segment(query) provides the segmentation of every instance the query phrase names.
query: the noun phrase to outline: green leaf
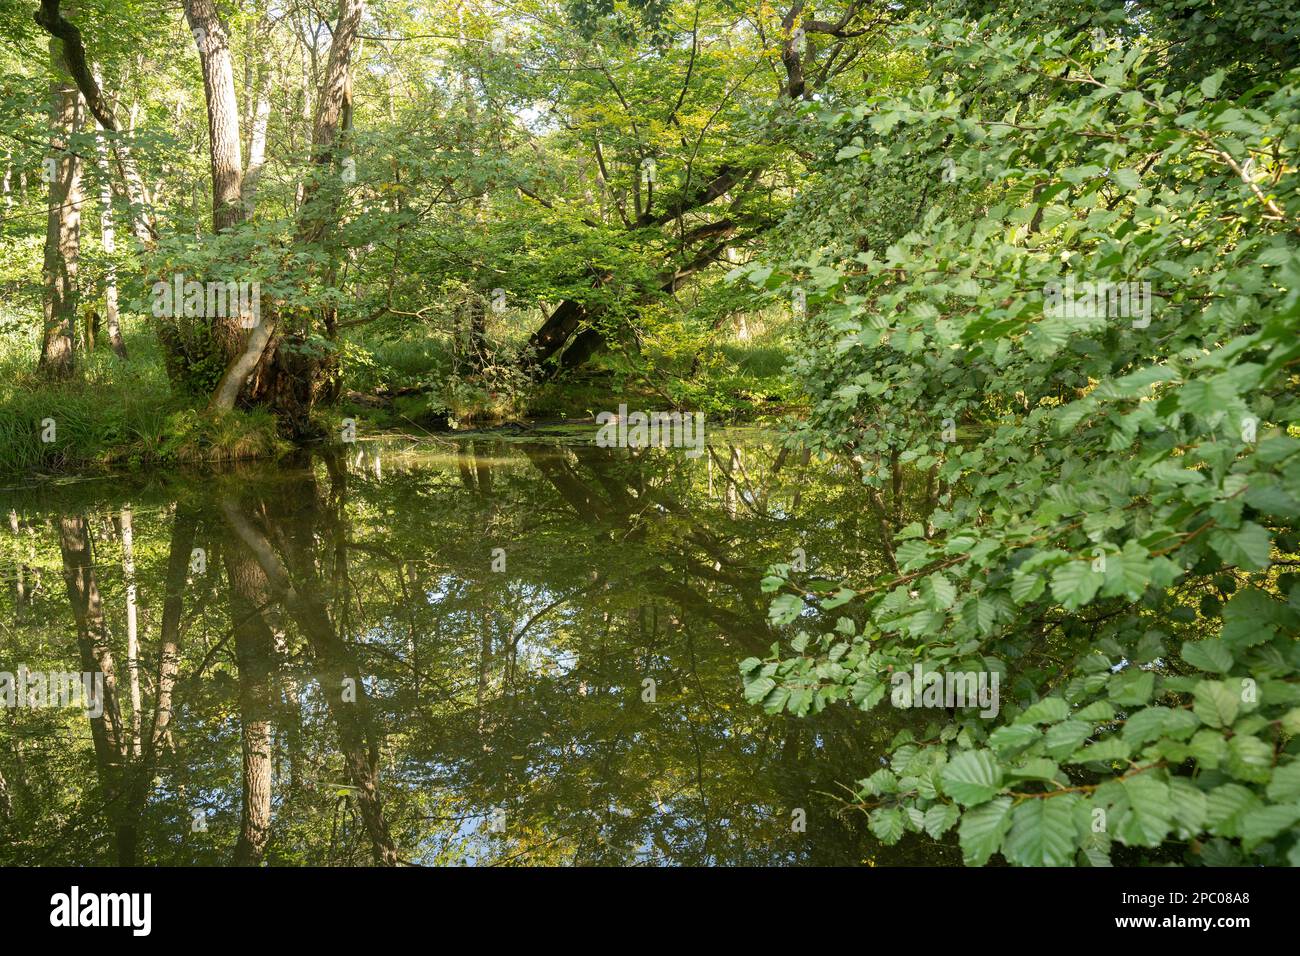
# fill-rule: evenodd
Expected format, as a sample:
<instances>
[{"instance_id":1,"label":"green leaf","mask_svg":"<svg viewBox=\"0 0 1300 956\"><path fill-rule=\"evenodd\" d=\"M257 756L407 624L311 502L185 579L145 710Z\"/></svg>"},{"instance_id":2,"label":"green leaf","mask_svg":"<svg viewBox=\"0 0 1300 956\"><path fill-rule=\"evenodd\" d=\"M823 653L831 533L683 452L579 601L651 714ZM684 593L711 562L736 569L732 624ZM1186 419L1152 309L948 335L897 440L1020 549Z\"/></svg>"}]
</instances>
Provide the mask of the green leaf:
<instances>
[{"instance_id":1,"label":"green leaf","mask_svg":"<svg viewBox=\"0 0 1300 956\"><path fill-rule=\"evenodd\" d=\"M1194 702L1193 707L1194 713L1202 722L1211 727L1229 727L1236 718L1240 704L1240 695L1222 681L1212 681L1206 680L1198 683L1193 691Z\"/></svg>"},{"instance_id":2,"label":"green leaf","mask_svg":"<svg viewBox=\"0 0 1300 956\"><path fill-rule=\"evenodd\" d=\"M1132 191L1137 189L1141 186L1141 181L1139 175L1136 170L1125 168L1117 168L1112 173L1112 179L1118 186L1126 191Z\"/></svg>"},{"instance_id":3,"label":"green leaf","mask_svg":"<svg viewBox=\"0 0 1300 956\"><path fill-rule=\"evenodd\" d=\"M1087 746L1075 752L1069 759L1070 763L1109 762L1128 759L1131 751L1129 744L1118 736L1112 736Z\"/></svg>"},{"instance_id":4,"label":"green leaf","mask_svg":"<svg viewBox=\"0 0 1300 956\"><path fill-rule=\"evenodd\" d=\"M1116 829L1116 838L1126 845L1154 847L1158 845L1168 833L1172 825L1173 811L1169 787L1152 772L1145 772L1123 779L1120 783L1124 796L1124 810L1121 814Z\"/></svg>"},{"instance_id":5,"label":"green leaf","mask_svg":"<svg viewBox=\"0 0 1300 956\"><path fill-rule=\"evenodd\" d=\"M776 681L769 677L759 677L752 680L747 680L744 687L745 700L753 705L762 701L776 686Z\"/></svg>"},{"instance_id":6,"label":"green leaf","mask_svg":"<svg viewBox=\"0 0 1300 956\"><path fill-rule=\"evenodd\" d=\"M1000 797L991 801L967 810L963 813L959 829L959 842L963 852L964 863L969 866L983 866L999 847L1005 834L1011 823L1012 798Z\"/></svg>"},{"instance_id":7,"label":"green leaf","mask_svg":"<svg viewBox=\"0 0 1300 956\"><path fill-rule=\"evenodd\" d=\"M1034 726L1027 724L1017 724L1000 727L989 736L989 744L1001 752L1009 751L1026 746L1038 740L1042 733Z\"/></svg>"},{"instance_id":8,"label":"green leaf","mask_svg":"<svg viewBox=\"0 0 1300 956\"><path fill-rule=\"evenodd\" d=\"M1193 782L1181 777L1173 777L1169 783L1172 810L1174 818L1181 828L1185 837L1189 837L1199 834L1204 826L1207 809L1207 797Z\"/></svg>"},{"instance_id":9,"label":"green leaf","mask_svg":"<svg viewBox=\"0 0 1300 956\"><path fill-rule=\"evenodd\" d=\"M821 600L820 604L823 610L832 610L841 606L849 602L856 596L856 592L850 589L841 587L829 596Z\"/></svg>"},{"instance_id":10,"label":"green leaf","mask_svg":"<svg viewBox=\"0 0 1300 956\"><path fill-rule=\"evenodd\" d=\"M1243 816L1253 808L1259 805L1259 801L1251 791L1238 784L1225 784L1207 792L1206 825L1211 833L1229 838L1238 836L1240 822Z\"/></svg>"},{"instance_id":11,"label":"green leaf","mask_svg":"<svg viewBox=\"0 0 1300 956\"><path fill-rule=\"evenodd\" d=\"M960 815L960 810L956 804L944 803L937 803L928 808L925 813L923 825L926 833L933 839L937 839L957 822Z\"/></svg>"},{"instance_id":12,"label":"green leaf","mask_svg":"<svg viewBox=\"0 0 1300 956\"><path fill-rule=\"evenodd\" d=\"M1221 637L1225 644L1234 649L1255 646L1271 639L1281 612L1281 605L1265 592L1257 588L1243 588L1234 595L1223 608L1223 627Z\"/></svg>"},{"instance_id":13,"label":"green leaf","mask_svg":"<svg viewBox=\"0 0 1300 956\"><path fill-rule=\"evenodd\" d=\"M1071 560L1058 567L1052 577L1052 595L1068 610L1075 610L1091 601L1104 582L1104 575L1092 569L1090 560Z\"/></svg>"},{"instance_id":14,"label":"green leaf","mask_svg":"<svg viewBox=\"0 0 1300 956\"><path fill-rule=\"evenodd\" d=\"M1217 673L1226 673L1232 668L1234 661L1232 652L1219 638L1210 638L1199 641L1182 643L1181 657L1193 666L1205 671Z\"/></svg>"},{"instance_id":15,"label":"green leaf","mask_svg":"<svg viewBox=\"0 0 1300 956\"><path fill-rule=\"evenodd\" d=\"M944 575L937 573L931 575L925 579L932 598L932 607L936 610L942 610L951 607L956 598L956 588Z\"/></svg>"},{"instance_id":16,"label":"green leaf","mask_svg":"<svg viewBox=\"0 0 1300 956\"><path fill-rule=\"evenodd\" d=\"M1149 707L1136 711L1129 715L1122 732L1125 740L1137 745L1156 739L1163 733L1173 712L1167 707Z\"/></svg>"},{"instance_id":17,"label":"green leaf","mask_svg":"<svg viewBox=\"0 0 1300 956\"><path fill-rule=\"evenodd\" d=\"M1056 797L1026 800L1014 808L1011 815L1011 825L1003 846L1003 853L1012 864L1020 866L1064 866L1071 863L1076 847L1076 830L1074 820L1074 808L1079 799L1074 793Z\"/></svg>"},{"instance_id":18,"label":"green leaf","mask_svg":"<svg viewBox=\"0 0 1300 956\"><path fill-rule=\"evenodd\" d=\"M1255 783L1265 783L1269 781L1272 774L1273 748L1255 736L1239 733L1228 739L1228 754L1225 767L1234 778Z\"/></svg>"},{"instance_id":19,"label":"green leaf","mask_svg":"<svg viewBox=\"0 0 1300 956\"><path fill-rule=\"evenodd\" d=\"M896 775L887 768L880 768L867 778L859 783L864 792L870 795L878 795L898 792L898 781Z\"/></svg>"},{"instance_id":20,"label":"green leaf","mask_svg":"<svg viewBox=\"0 0 1300 956\"><path fill-rule=\"evenodd\" d=\"M1274 771L1266 792L1270 800L1279 803L1294 801L1300 799L1300 761L1293 760L1292 762L1278 766Z\"/></svg>"},{"instance_id":21,"label":"green leaf","mask_svg":"<svg viewBox=\"0 0 1300 956\"><path fill-rule=\"evenodd\" d=\"M890 845L897 843L904 833L904 823L902 814L899 808L895 807L873 809L869 816L869 828L873 834L885 844Z\"/></svg>"},{"instance_id":22,"label":"green leaf","mask_svg":"<svg viewBox=\"0 0 1300 956\"><path fill-rule=\"evenodd\" d=\"M1211 730L1201 730L1194 734L1189 744L1190 755L1195 759L1201 768L1211 770L1216 769L1227 756L1226 742L1220 732Z\"/></svg>"},{"instance_id":23,"label":"green leaf","mask_svg":"<svg viewBox=\"0 0 1300 956\"><path fill-rule=\"evenodd\" d=\"M1059 771L1058 765L1052 760L1045 757L1032 757L1007 771L1007 775L1012 781L1031 780L1051 781L1055 779Z\"/></svg>"},{"instance_id":24,"label":"green leaf","mask_svg":"<svg viewBox=\"0 0 1300 956\"><path fill-rule=\"evenodd\" d=\"M776 626L788 625L801 615L804 609L804 602L798 595L782 594L773 599L769 608L769 617Z\"/></svg>"},{"instance_id":25,"label":"green leaf","mask_svg":"<svg viewBox=\"0 0 1300 956\"><path fill-rule=\"evenodd\" d=\"M1289 710L1281 719L1281 725L1283 730L1292 735L1300 735L1300 707Z\"/></svg>"},{"instance_id":26,"label":"green leaf","mask_svg":"<svg viewBox=\"0 0 1300 956\"><path fill-rule=\"evenodd\" d=\"M1053 758L1060 759L1074 753L1091 734L1093 727L1091 722L1076 720L1068 720L1048 728L1045 737L1046 752Z\"/></svg>"},{"instance_id":27,"label":"green leaf","mask_svg":"<svg viewBox=\"0 0 1300 956\"><path fill-rule=\"evenodd\" d=\"M1110 699L1118 704L1134 706L1144 704L1149 700L1153 692L1155 675L1151 672L1131 667L1112 676L1108 682L1108 691Z\"/></svg>"},{"instance_id":28,"label":"green leaf","mask_svg":"<svg viewBox=\"0 0 1300 956\"><path fill-rule=\"evenodd\" d=\"M1052 723L1065 719L1070 713L1069 705L1063 699L1056 697L1046 697L1028 707L1016 719L1016 724Z\"/></svg>"},{"instance_id":29,"label":"green leaf","mask_svg":"<svg viewBox=\"0 0 1300 956\"><path fill-rule=\"evenodd\" d=\"M964 806L971 806L987 801L998 792L1002 781L1002 771L996 759L989 750L975 750L960 753L945 765L941 773L941 780L945 793Z\"/></svg>"},{"instance_id":30,"label":"green leaf","mask_svg":"<svg viewBox=\"0 0 1300 956\"><path fill-rule=\"evenodd\" d=\"M1300 805L1291 805L1264 806L1250 811L1243 815L1239 828L1240 834L1244 841L1252 844L1271 838L1288 829L1300 818Z\"/></svg>"},{"instance_id":31,"label":"green leaf","mask_svg":"<svg viewBox=\"0 0 1300 956\"><path fill-rule=\"evenodd\" d=\"M1115 717L1114 709L1108 701L1099 700L1082 708L1074 713L1074 719L1089 721L1094 723L1110 721Z\"/></svg>"},{"instance_id":32,"label":"green leaf","mask_svg":"<svg viewBox=\"0 0 1300 956\"><path fill-rule=\"evenodd\" d=\"M1271 535L1266 529L1257 524L1248 521L1242 523L1241 527L1232 531L1217 529L1210 534L1210 544L1227 565L1253 570L1261 569L1268 566L1271 556Z\"/></svg>"},{"instance_id":33,"label":"green leaf","mask_svg":"<svg viewBox=\"0 0 1300 956\"><path fill-rule=\"evenodd\" d=\"M1018 605L1022 605L1039 597L1045 589L1045 581L1041 575L1034 573L1024 573L1016 572L1012 577L1010 590L1013 601Z\"/></svg>"}]
</instances>

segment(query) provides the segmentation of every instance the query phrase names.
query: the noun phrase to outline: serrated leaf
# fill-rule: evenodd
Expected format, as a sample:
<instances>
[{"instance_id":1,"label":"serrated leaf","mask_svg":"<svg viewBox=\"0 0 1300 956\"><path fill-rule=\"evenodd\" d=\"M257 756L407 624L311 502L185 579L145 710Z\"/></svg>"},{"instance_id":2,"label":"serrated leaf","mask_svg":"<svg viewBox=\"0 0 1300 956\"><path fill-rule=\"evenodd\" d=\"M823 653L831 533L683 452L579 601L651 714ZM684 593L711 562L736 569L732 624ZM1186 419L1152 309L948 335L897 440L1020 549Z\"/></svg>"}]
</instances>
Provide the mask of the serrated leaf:
<instances>
[{"instance_id":1,"label":"serrated leaf","mask_svg":"<svg viewBox=\"0 0 1300 956\"><path fill-rule=\"evenodd\" d=\"M999 751L1007 751L1026 746L1034 742L1040 738L1041 732L1034 726L1030 724L1015 724L998 728L989 737L989 744Z\"/></svg>"},{"instance_id":2,"label":"serrated leaf","mask_svg":"<svg viewBox=\"0 0 1300 956\"><path fill-rule=\"evenodd\" d=\"M1186 836L1193 836L1200 833L1204 826L1207 808L1207 797L1195 784L1185 778L1175 777L1168 782L1172 809L1174 818Z\"/></svg>"},{"instance_id":3,"label":"serrated leaf","mask_svg":"<svg viewBox=\"0 0 1300 956\"><path fill-rule=\"evenodd\" d=\"M1104 575L1092 569L1091 562L1084 560L1071 560L1058 567L1052 577L1052 595L1068 610L1075 610L1091 601L1104 582Z\"/></svg>"},{"instance_id":4,"label":"serrated leaf","mask_svg":"<svg viewBox=\"0 0 1300 956\"><path fill-rule=\"evenodd\" d=\"M1206 825L1211 833L1229 838L1238 836L1240 821L1244 814L1259 805L1259 801L1251 791L1240 785L1229 783L1215 788L1207 793Z\"/></svg>"},{"instance_id":5,"label":"serrated leaf","mask_svg":"<svg viewBox=\"0 0 1300 956\"><path fill-rule=\"evenodd\" d=\"M945 793L964 806L971 806L987 801L997 793L1002 781L1002 771L995 757L988 750L975 750L960 753L946 764L941 773L941 780Z\"/></svg>"},{"instance_id":6,"label":"serrated leaf","mask_svg":"<svg viewBox=\"0 0 1300 956\"><path fill-rule=\"evenodd\" d=\"M1278 766L1274 771L1266 791L1270 800L1278 803L1282 803L1300 800L1300 761L1294 761Z\"/></svg>"},{"instance_id":7,"label":"serrated leaf","mask_svg":"<svg viewBox=\"0 0 1300 956\"><path fill-rule=\"evenodd\" d=\"M1088 721L1095 723L1111 721L1115 715L1114 709L1108 701L1100 700L1086 706L1077 711L1073 715L1074 719Z\"/></svg>"},{"instance_id":8,"label":"serrated leaf","mask_svg":"<svg viewBox=\"0 0 1300 956\"><path fill-rule=\"evenodd\" d=\"M1236 718L1240 704L1240 695L1223 682L1206 680L1198 683L1193 692L1194 701L1193 708L1197 717L1208 726L1217 728L1230 726Z\"/></svg>"},{"instance_id":9,"label":"serrated leaf","mask_svg":"<svg viewBox=\"0 0 1300 956\"><path fill-rule=\"evenodd\" d=\"M1137 745L1156 739L1164 732L1173 711L1165 707L1148 707L1133 712L1126 720L1122 733L1125 740Z\"/></svg>"},{"instance_id":10,"label":"serrated leaf","mask_svg":"<svg viewBox=\"0 0 1300 956\"><path fill-rule=\"evenodd\" d=\"M769 607L769 618L776 626L784 626L794 621L804 611L804 602L798 595L782 594L773 599Z\"/></svg>"},{"instance_id":11,"label":"serrated leaf","mask_svg":"<svg viewBox=\"0 0 1300 956\"><path fill-rule=\"evenodd\" d=\"M937 839L957 822L960 815L960 811L956 804L940 803L931 806L925 813L923 824L926 833L932 838Z\"/></svg>"},{"instance_id":12,"label":"serrated leaf","mask_svg":"<svg viewBox=\"0 0 1300 956\"><path fill-rule=\"evenodd\" d=\"M1300 805L1290 804L1288 805L1264 806L1250 811L1242 817L1239 829L1241 837L1250 844L1271 838L1288 829L1300 818Z\"/></svg>"},{"instance_id":13,"label":"serrated leaf","mask_svg":"<svg viewBox=\"0 0 1300 956\"><path fill-rule=\"evenodd\" d=\"M1255 736L1238 733L1231 737L1227 743L1228 754L1224 766L1234 778L1255 783L1265 783L1269 781L1272 774L1273 748Z\"/></svg>"},{"instance_id":14,"label":"serrated leaf","mask_svg":"<svg viewBox=\"0 0 1300 956\"><path fill-rule=\"evenodd\" d=\"M1116 827L1116 838L1126 845L1153 847L1159 845L1171 828L1173 814L1169 786L1150 772L1137 774L1121 780L1120 784L1125 798L1123 812Z\"/></svg>"},{"instance_id":15,"label":"serrated leaf","mask_svg":"<svg viewBox=\"0 0 1300 956\"><path fill-rule=\"evenodd\" d=\"M1093 726L1090 722L1072 719L1051 726L1045 733L1045 744L1048 755L1058 760L1075 752L1092 733Z\"/></svg>"},{"instance_id":16,"label":"serrated leaf","mask_svg":"<svg viewBox=\"0 0 1300 956\"><path fill-rule=\"evenodd\" d=\"M904 823L901 811L896 807L874 809L869 816L869 828L873 834L885 844L890 845L897 843L904 833Z\"/></svg>"},{"instance_id":17,"label":"serrated leaf","mask_svg":"<svg viewBox=\"0 0 1300 956\"><path fill-rule=\"evenodd\" d=\"M1271 535L1266 529L1257 524L1247 521L1235 530L1217 529L1210 534L1210 544L1227 565L1252 570L1262 569L1268 565L1271 557Z\"/></svg>"},{"instance_id":18,"label":"serrated leaf","mask_svg":"<svg viewBox=\"0 0 1300 956\"><path fill-rule=\"evenodd\" d=\"M959 829L959 842L963 852L964 863L969 866L983 866L1002 843L1002 839L1010 825L1012 798L1003 796L963 812Z\"/></svg>"},{"instance_id":19,"label":"serrated leaf","mask_svg":"<svg viewBox=\"0 0 1300 956\"><path fill-rule=\"evenodd\" d=\"M1046 583L1043 577L1036 573L1022 573L1018 572L1012 575L1010 590L1013 601L1018 605L1022 605L1038 598L1045 589Z\"/></svg>"},{"instance_id":20,"label":"serrated leaf","mask_svg":"<svg viewBox=\"0 0 1300 956\"><path fill-rule=\"evenodd\" d=\"M1113 675L1108 682L1108 693L1111 700L1121 705L1132 706L1144 704L1149 700L1153 692L1155 676L1152 672L1134 668L1130 668Z\"/></svg>"},{"instance_id":21,"label":"serrated leaf","mask_svg":"<svg viewBox=\"0 0 1300 956\"><path fill-rule=\"evenodd\" d=\"M1073 793L1056 797L1026 800L1014 808L1011 815L1011 825L1003 845L1003 853L1012 864L1022 866L1065 866L1072 862L1076 846L1076 831L1073 814L1079 798Z\"/></svg>"},{"instance_id":22,"label":"serrated leaf","mask_svg":"<svg viewBox=\"0 0 1300 956\"><path fill-rule=\"evenodd\" d=\"M1183 659L1198 669L1215 673L1226 673L1232 668L1234 661L1232 652L1219 638L1209 638L1200 641L1183 643L1181 653Z\"/></svg>"},{"instance_id":23,"label":"serrated leaf","mask_svg":"<svg viewBox=\"0 0 1300 956\"><path fill-rule=\"evenodd\" d=\"M1062 698L1054 697L1046 697L1026 708L1016 719L1016 724L1052 723L1065 719L1070 713L1069 705Z\"/></svg>"},{"instance_id":24,"label":"serrated leaf","mask_svg":"<svg viewBox=\"0 0 1300 956\"><path fill-rule=\"evenodd\" d=\"M1089 745L1075 752L1069 759L1070 763L1109 762L1128 759L1130 753L1129 744L1119 737L1113 736Z\"/></svg>"}]
</instances>

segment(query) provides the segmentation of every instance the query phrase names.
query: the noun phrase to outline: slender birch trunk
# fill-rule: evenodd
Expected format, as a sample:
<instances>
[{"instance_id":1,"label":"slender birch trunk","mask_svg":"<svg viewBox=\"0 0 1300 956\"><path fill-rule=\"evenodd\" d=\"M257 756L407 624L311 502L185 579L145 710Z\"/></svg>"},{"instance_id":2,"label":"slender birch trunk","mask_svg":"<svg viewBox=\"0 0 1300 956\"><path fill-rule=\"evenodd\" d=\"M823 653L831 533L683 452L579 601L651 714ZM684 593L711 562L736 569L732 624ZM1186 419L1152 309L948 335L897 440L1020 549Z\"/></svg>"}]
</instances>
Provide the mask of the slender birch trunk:
<instances>
[{"instance_id":1,"label":"slender birch trunk","mask_svg":"<svg viewBox=\"0 0 1300 956\"><path fill-rule=\"evenodd\" d=\"M111 348L119 358L126 359L126 349L121 335L115 257L116 249L116 235L113 218L111 176L108 163L107 148L102 125L97 122L96 152L97 168L100 180L99 189L101 240L106 260L105 285L105 318Z\"/></svg>"}]
</instances>

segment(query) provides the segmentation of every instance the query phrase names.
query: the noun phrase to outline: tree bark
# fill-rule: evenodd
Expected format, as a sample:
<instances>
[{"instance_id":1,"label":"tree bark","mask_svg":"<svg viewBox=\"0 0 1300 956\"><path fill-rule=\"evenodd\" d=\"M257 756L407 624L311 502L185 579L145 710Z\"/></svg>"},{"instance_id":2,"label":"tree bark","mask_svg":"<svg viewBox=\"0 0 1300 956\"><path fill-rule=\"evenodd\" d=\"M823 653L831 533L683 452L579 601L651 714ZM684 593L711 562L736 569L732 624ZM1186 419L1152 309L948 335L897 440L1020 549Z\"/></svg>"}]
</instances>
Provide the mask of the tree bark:
<instances>
[{"instance_id":1,"label":"tree bark","mask_svg":"<svg viewBox=\"0 0 1300 956\"><path fill-rule=\"evenodd\" d=\"M115 256L116 250L116 235L113 218L111 177L107 157L107 150L102 125L97 122L96 161L100 182L99 189L101 241L106 261L105 284L105 317L110 346L115 354L123 360L127 357L120 326Z\"/></svg>"},{"instance_id":2,"label":"tree bark","mask_svg":"<svg viewBox=\"0 0 1300 956\"><path fill-rule=\"evenodd\" d=\"M243 168L241 154L238 110L233 79L233 67L228 35L212 0L185 0L185 14L200 55L208 117L210 163L212 182L212 223L214 232L221 232L244 221L242 197Z\"/></svg>"},{"instance_id":3,"label":"tree bark","mask_svg":"<svg viewBox=\"0 0 1300 956\"><path fill-rule=\"evenodd\" d=\"M75 329L77 318L77 263L79 252L82 163L72 149L71 139L80 127L83 117L81 96L67 69L62 52L62 42L52 36L49 45L52 78L50 87L52 114L51 155L44 164L49 181L47 231L44 252L43 336L39 367L44 376L52 379L67 378L75 369Z\"/></svg>"},{"instance_id":4,"label":"tree bark","mask_svg":"<svg viewBox=\"0 0 1300 956\"><path fill-rule=\"evenodd\" d=\"M233 65L228 34L212 0L185 0L185 15L200 55L208 122L211 181L211 215L213 232L220 233L238 226L246 219L243 195L243 168L239 116L233 77ZM222 363L229 363L237 358L243 350L245 333L236 310L227 310L227 316L208 316Z\"/></svg>"}]
</instances>

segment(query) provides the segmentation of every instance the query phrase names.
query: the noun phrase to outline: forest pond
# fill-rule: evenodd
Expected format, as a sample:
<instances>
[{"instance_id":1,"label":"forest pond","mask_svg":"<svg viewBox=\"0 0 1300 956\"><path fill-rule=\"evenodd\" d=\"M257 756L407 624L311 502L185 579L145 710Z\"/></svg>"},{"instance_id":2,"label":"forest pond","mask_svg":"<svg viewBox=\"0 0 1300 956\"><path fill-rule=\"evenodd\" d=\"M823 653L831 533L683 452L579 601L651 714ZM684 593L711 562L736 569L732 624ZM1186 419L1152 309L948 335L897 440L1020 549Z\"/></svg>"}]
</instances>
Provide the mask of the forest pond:
<instances>
[{"instance_id":1,"label":"forest pond","mask_svg":"<svg viewBox=\"0 0 1300 956\"><path fill-rule=\"evenodd\" d=\"M295 460L198 472L26 483L2 488L0 670L30 687L44 680L45 706L29 707L20 693L0 711L0 863L35 865L401 865L830 865L959 863L955 848L914 842L884 848L870 836L862 812L843 809L853 783L872 772L905 720L886 705L866 715L841 704L809 719L768 715L743 699L737 665L777 641L760 585L764 569L802 547L809 567L835 577L876 562L877 527L851 475L809 464L768 434L711 433L706 455L599 448L587 440L494 434L361 442L305 453ZM54 706L54 673L104 673L95 720L79 706Z\"/></svg>"}]
</instances>

